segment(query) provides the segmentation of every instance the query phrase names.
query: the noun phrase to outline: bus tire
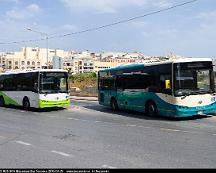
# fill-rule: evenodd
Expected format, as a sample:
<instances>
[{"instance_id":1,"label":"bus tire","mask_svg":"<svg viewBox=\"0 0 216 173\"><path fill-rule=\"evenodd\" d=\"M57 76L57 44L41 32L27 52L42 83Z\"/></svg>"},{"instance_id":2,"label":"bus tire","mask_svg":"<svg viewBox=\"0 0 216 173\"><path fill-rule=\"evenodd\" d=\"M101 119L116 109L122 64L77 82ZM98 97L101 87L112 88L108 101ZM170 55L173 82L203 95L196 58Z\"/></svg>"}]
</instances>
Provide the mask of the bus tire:
<instances>
[{"instance_id":1,"label":"bus tire","mask_svg":"<svg viewBox=\"0 0 216 173\"><path fill-rule=\"evenodd\" d=\"M112 111L113 110L114 111L118 111L119 109L118 104L115 98L112 98L110 103Z\"/></svg>"},{"instance_id":2,"label":"bus tire","mask_svg":"<svg viewBox=\"0 0 216 173\"><path fill-rule=\"evenodd\" d=\"M23 106L24 110L29 110L30 108L30 103L28 98L26 96L23 100Z\"/></svg>"},{"instance_id":3,"label":"bus tire","mask_svg":"<svg viewBox=\"0 0 216 173\"><path fill-rule=\"evenodd\" d=\"M5 106L5 102L3 96L1 96L0 99L0 107L4 107Z\"/></svg>"},{"instance_id":4,"label":"bus tire","mask_svg":"<svg viewBox=\"0 0 216 173\"><path fill-rule=\"evenodd\" d=\"M152 116L157 116L158 114L158 112L156 104L152 101L148 101L145 107L145 113L149 116L154 117Z\"/></svg>"}]
</instances>

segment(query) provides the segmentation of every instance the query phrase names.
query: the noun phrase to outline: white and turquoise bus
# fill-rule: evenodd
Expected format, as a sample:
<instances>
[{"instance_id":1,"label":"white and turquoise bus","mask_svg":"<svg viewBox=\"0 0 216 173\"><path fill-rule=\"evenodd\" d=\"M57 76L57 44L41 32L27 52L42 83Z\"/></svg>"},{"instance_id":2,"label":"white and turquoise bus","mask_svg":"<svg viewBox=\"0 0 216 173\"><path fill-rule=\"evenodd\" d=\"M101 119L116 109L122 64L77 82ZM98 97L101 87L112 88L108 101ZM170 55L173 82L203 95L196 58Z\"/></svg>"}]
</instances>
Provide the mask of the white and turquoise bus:
<instances>
[{"instance_id":1,"label":"white and turquoise bus","mask_svg":"<svg viewBox=\"0 0 216 173\"><path fill-rule=\"evenodd\" d=\"M99 104L109 106L114 110L121 109L127 109L146 113L146 114L151 116L158 115L170 117L187 117L197 115L207 115L216 112L216 98L214 82L214 76L212 59L198 58L181 58L177 59L162 62L145 64L136 64L98 71L98 92Z\"/></svg>"},{"instance_id":2,"label":"white and turquoise bus","mask_svg":"<svg viewBox=\"0 0 216 173\"><path fill-rule=\"evenodd\" d=\"M67 71L63 70L49 69L43 69L41 70L35 70L25 71L15 72L17 71L0 74L0 106L8 105L23 106L27 111L30 107L35 108L62 107L66 107L70 105L70 102L68 88L68 75Z\"/></svg>"}]
</instances>

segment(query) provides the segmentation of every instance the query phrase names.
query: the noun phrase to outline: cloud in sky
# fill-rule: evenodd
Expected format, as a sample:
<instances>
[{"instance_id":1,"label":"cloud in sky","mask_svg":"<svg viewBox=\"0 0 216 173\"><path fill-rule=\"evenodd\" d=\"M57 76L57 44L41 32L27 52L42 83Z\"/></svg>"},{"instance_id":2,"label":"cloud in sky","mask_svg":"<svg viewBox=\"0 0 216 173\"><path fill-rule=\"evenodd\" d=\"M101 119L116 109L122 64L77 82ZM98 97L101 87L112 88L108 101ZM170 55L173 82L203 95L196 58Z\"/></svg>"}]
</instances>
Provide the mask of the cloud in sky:
<instances>
[{"instance_id":1,"label":"cloud in sky","mask_svg":"<svg viewBox=\"0 0 216 173\"><path fill-rule=\"evenodd\" d=\"M143 7L156 6L154 7L164 8L172 5L171 0L154 0L152 3L152 0L93 0L95 1L89 0L59 0L62 2L68 7L72 9L74 11L84 11L82 12L88 11L92 11L96 13L114 13L118 11L120 9L124 7L136 6Z\"/></svg>"},{"instance_id":2,"label":"cloud in sky","mask_svg":"<svg viewBox=\"0 0 216 173\"><path fill-rule=\"evenodd\" d=\"M153 5L159 8L164 8L171 7L173 4L173 0L171 3L171 0L158 0L160 1L155 1L154 0Z\"/></svg>"},{"instance_id":3,"label":"cloud in sky","mask_svg":"<svg viewBox=\"0 0 216 173\"><path fill-rule=\"evenodd\" d=\"M197 19L206 20L210 20L214 19L215 21L216 15L216 10L212 11L204 12L198 14L196 17Z\"/></svg>"},{"instance_id":4,"label":"cloud in sky","mask_svg":"<svg viewBox=\"0 0 216 173\"><path fill-rule=\"evenodd\" d=\"M95 0L93 3L92 0L61 0L66 6L70 8L74 11L91 11L95 13L112 13L117 12L115 11L123 6L128 5L132 5L134 4L139 5L146 2L145 1L145 0L108 0Z\"/></svg>"},{"instance_id":5,"label":"cloud in sky","mask_svg":"<svg viewBox=\"0 0 216 173\"><path fill-rule=\"evenodd\" d=\"M26 7L21 9L17 8L15 8L6 12L6 16L11 19L23 20L28 19L34 17L39 14L40 14L41 10L41 8L36 4L31 4L27 6Z\"/></svg>"},{"instance_id":6,"label":"cloud in sky","mask_svg":"<svg viewBox=\"0 0 216 173\"><path fill-rule=\"evenodd\" d=\"M19 3L21 1L19 0L0 0L0 3L11 3L11 2L15 3Z\"/></svg>"}]
</instances>

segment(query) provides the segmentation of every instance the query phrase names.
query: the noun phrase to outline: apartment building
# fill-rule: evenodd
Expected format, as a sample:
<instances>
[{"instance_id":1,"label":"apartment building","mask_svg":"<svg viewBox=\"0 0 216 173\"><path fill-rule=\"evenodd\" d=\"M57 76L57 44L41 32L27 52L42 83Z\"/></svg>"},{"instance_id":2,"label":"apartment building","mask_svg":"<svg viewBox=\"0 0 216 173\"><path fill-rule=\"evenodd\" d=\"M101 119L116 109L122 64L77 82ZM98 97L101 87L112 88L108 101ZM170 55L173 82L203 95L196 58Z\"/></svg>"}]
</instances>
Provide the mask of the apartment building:
<instances>
[{"instance_id":1,"label":"apartment building","mask_svg":"<svg viewBox=\"0 0 216 173\"><path fill-rule=\"evenodd\" d=\"M94 67L95 55L94 53L85 52L82 52L78 53L74 53L69 56L64 58L64 68L70 72L71 74L82 73L92 72L94 71Z\"/></svg>"},{"instance_id":2,"label":"apartment building","mask_svg":"<svg viewBox=\"0 0 216 173\"><path fill-rule=\"evenodd\" d=\"M18 52L9 52L0 54L0 63L5 70L11 70L22 69L20 70L29 69L36 69L45 67L49 65L51 65L52 59L54 56L64 57L68 56L68 52L62 51L64 50L55 49L37 48L39 47L34 48L30 47L24 47ZM47 62L47 50L48 52L48 65Z\"/></svg>"}]
</instances>

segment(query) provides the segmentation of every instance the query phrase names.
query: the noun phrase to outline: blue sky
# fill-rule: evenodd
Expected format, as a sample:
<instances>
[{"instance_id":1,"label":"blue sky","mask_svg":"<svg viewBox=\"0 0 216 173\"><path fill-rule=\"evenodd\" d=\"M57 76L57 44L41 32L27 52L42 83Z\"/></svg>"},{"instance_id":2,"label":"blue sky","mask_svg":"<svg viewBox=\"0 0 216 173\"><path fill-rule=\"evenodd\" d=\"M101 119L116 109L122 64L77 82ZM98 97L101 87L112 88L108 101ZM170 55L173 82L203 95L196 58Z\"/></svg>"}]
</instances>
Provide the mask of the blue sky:
<instances>
[{"instance_id":1,"label":"blue sky","mask_svg":"<svg viewBox=\"0 0 216 173\"><path fill-rule=\"evenodd\" d=\"M197 2L161 13L111 27L96 31L59 38L49 40L49 47L67 50L83 51L88 50L94 52L112 51L119 52L132 52L136 51L141 52L147 55L165 55L171 52L180 55L190 57L216 57L216 0L199 0ZM35 39L39 39L44 36L37 33L30 32L25 28L29 28L49 34L58 35L81 31L86 29L104 25L144 14L161 9L169 7L174 4L184 2L188 0L0 0L0 42L8 42ZM45 41L32 42L15 44L0 44L0 52L11 51L18 51L22 46L46 47Z\"/></svg>"}]
</instances>

